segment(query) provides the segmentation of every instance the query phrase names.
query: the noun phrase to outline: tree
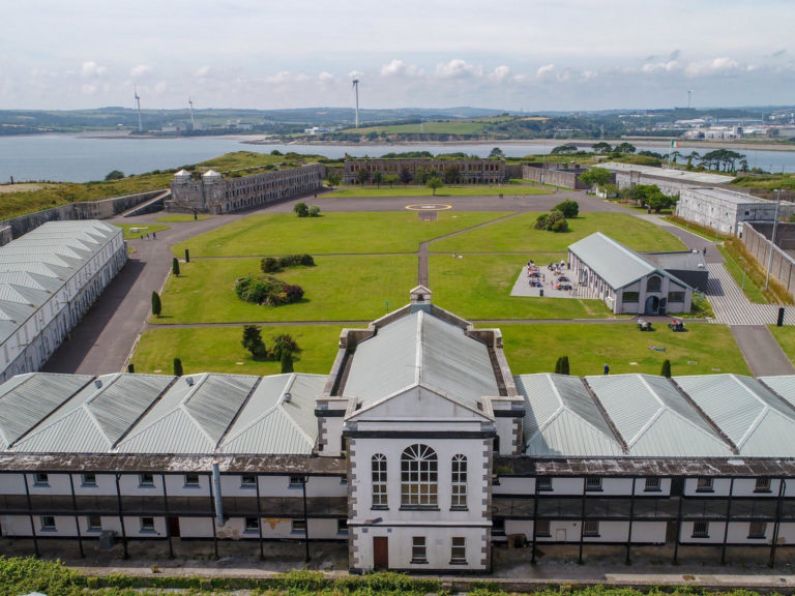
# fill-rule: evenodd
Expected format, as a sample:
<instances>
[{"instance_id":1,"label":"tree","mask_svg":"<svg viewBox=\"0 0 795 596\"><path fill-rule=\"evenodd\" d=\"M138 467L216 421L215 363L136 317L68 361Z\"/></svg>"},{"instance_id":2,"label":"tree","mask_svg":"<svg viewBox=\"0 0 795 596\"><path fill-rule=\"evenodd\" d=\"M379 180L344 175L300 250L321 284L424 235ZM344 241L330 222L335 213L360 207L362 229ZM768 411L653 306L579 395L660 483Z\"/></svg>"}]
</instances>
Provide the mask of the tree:
<instances>
[{"instance_id":1,"label":"tree","mask_svg":"<svg viewBox=\"0 0 795 596\"><path fill-rule=\"evenodd\" d=\"M654 184L651 189L647 192L644 203L647 207L653 210L657 213L664 209L668 209L676 204L676 198L665 194Z\"/></svg>"},{"instance_id":2,"label":"tree","mask_svg":"<svg viewBox=\"0 0 795 596\"><path fill-rule=\"evenodd\" d=\"M172 262L172 272L175 276L179 276L180 274L180 267L179 260L175 257L173 257Z\"/></svg>"},{"instance_id":3,"label":"tree","mask_svg":"<svg viewBox=\"0 0 795 596\"><path fill-rule=\"evenodd\" d=\"M437 176L433 176L427 180L427 184L426 182L427 187L431 188L433 196L435 196L437 190L443 186L442 180Z\"/></svg>"},{"instance_id":4,"label":"tree","mask_svg":"<svg viewBox=\"0 0 795 596\"><path fill-rule=\"evenodd\" d=\"M614 151L620 153L636 153L636 147L628 142L622 142L615 147Z\"/></svg>"},{"instance_id":5,"label":"tree","mask_svg":"<svg viewBox=\"0 0 795 596\"><path fill-rule=\"evenodd\" d=\"M309 214L309 209L305 202L300 202L295 204L294 211L298 217L307 217Z\"/></svg>"},{"instance_id":6,"label":"tree","mask_svg":"<svg viewBox=\"0 0 795 596\"><path fill-rule=\"evenodd\" d=\"M112 171L108 173L105 177L105 181L110 181L123 179L125 176L123 172L119 170L112 170Z\"/></svg>"},{"instance_id":7,"label":"tree","mask_svg":"<svg viewBox=\"0 0 795 596\"><path fill-rule=\"evenodd\" d=\"M321 209L317 206L310 206L308 209L308 216L311 217L319 217Z\"/></svg>"},{"instance_id":8,"label":"tree","mask_svg":"<svg viewBox=\"0 0 795 596\"><path fill-rule=\"evenodd\" d=\"M577 218L579 211L579 206L577 202L569 199L570 200L565 200L554 207L554 209L559 211L563 213L566 218Z\"/></svg>"},{"instance_id":9,"label":"tree","mask_svg":"<svg viewBox=\"0 0 795 596\"><path fill-rule=\"evenodd\" d=\"M135 373L134 363L130 362L127 367L127 369L128 373L133 374Z\"/></svg>"},{"instance_id":10,"label":"tree","mask_svg":"<svg viewBox=\"0 0 795 596\"><path fill-rule=\"evenodd\" d=\"M372 180L373 178L373 182L377 185L377 188L380 188L380 186L384 179L384 174L380 171L376 171L373 175Z\"/></svg>"},{"instance_id":11,"label":"tree","mask_svg":"<svg viewBox=\"0 0 795 596\"><path fill-rule=\"evenodd\" d=\"M294 369L293 364L293 358L291 352L284 352L280 360L281 366L281 373L292 373Z\"/></svg>"},{"instance_id":12,"label":"tree","mask_svg":"<svg viewBox=\"0 0 795 596\"><path fill-rule=\"evenodd\" d=\"M400 182L404 184L408 184L412 182L413 177L410 171L407 167L402 167L400 171L399 176Z\"/></svg>"},{"instance_id":13,"label":"tree","mask_svg":"<svg viewBox=\"0 0 795 596\"><path fill-rule=\"evenodd\" d=\"M174 376L181 377L183 374L183 367L182 362L180 358L173 358L173 372Z\"/></svg>"},{"instance_id":14,"label":"tree","mask_svg":"<svg viewBox=\"0 0 795 596\"><path fill-rule=\"evenodd\" d=\"M357 176L357 180L360 184L364 185L370 180L371 174L369 170L365 168L363 168L358 171Z\"/></svg>"},{"instance_id":15,"label":"tree","mask_svg":"<svg viewBox=\"0 0 795 596\"><path fill-rule=\"evenodd\" d=\"M591 148L593 152L597 153L604 154L612 152L612 147L609 143L605 142L600 142L592 145Z\"/></svg>"},{"instance_id":16,"label":"tree","mask_svg":"<svg viewBox=\"0 0 795 596\"><path fill-rule=\"evenodd\" d=\"M554 147L551 151L551 154L559 155L560 154L573 154L578 152L577 146L573 144L566 144Z\"/></svg>"},{"instance_id":17,"label":"tree","mask_svg":"<svg viewBox=\"0 0 795 596\"><path fill-rule=\"evenodd\" d=\"M562 356L557 359L555 370L555 374L570 375L569 361L568 356Z\"/></svg>"},{"instance_id":18,"label":"tree","mask_svg":"<svg viewBox=\"0 0 795 596\"><path fill-rule=\"evenodd\" d=\"M592 167L582 174L580 176L580 180L585 184L592 188L595 187L601 187L612 182L613 178L613 174L608 169L597 167Z\"/></svg>"},{"instance_id":19,"label":"tree","mask_svg":"<svg viewBox=\"0 0 795 596\"><path fill-rule=\"evenodd\" d=\"M282 266L279 259L272 257L266 257L261 260L261 267L262 272L267 273L276 273L282 271Z\"/></svg>"},{"instance_id":20,"label":"tree","mask_svg":"<svg viewBox=\"0 0 795 596\"><path fill-rule=\"evenodd\" d=\"M490 152L489 156L487 156L491 159L502 159L505 157L503 151L498 147L494 147Z\"/></svg>"},{"instance_id":21,"label":"tree","mask_svg":"<svg viewBox=\"0 0 795 596\"><path fill-rule=\"evenodd\" d=\"M243 334L241 343L244 348L251 353L254 360L263 360L267 358L267 350L264 341L262 340L260 327L255 325L246 325L243 329Z\"/></svg>"},{"instance_id":22,"label":"tree","mask_svg":"<svg viewBox=\"0 0 795 596\"><path fill-rule=\"evenodd\" d=\"M545 230L555 232L564 232L568 231L568 223L562 212L558 210L554 210L549 213L538 216L534 228L541 230Z\"/></svg>"},{"instance_id":23,"label":"tree","mask_svg":"<svg viewBox=\"0 0 795 596\"><path fill-rule=\"evenodd\" d=\"M331 172L327 174L326 179L327 182L330 187L334 187L340 184L340 179L339 175Z\"/></svg>"},{"instance_id":24,"label":"tree","mask_svg":"<svg viewBox=\"0 0 795 596\"><path fill-rule=\"evenodd\" d=\"M399 179L398 175L394 174L386 174L383 179L384 183L389 185L391 189L395 183L399 181Z\"/></svg>"},{"instance_id":25,"label":"tree","mask_svg":"<svg viewBox=\"0 0 795 596\"><path fill-rule=\"evenodd\" d=\"M273 349L271 353L272 360L281 361L285 353L289 353L291 356L299 353L302 351L295 340L288 334L279 334L273 340Z\"/></svg>"},{"instance_id":26,"label":"tree","mask_svg":"<svg viewBox=\"0 0 795 596\"><path fill-rule=\"evenodd\" d=\"M153 291L151 297L151 308L153 316L159 317L161 313L162 306L161 301L159 294L155 291Z\"/></svg>"},{"instance_id":27,"label":"tree","mask_svg":"<svg viewBox=\"0 0 795 596\"><path fill-rule=\"evenodd\" d=\"M666 378L671 378L672 375L671 370L671 363L669 359L667 359L663 361L661 371L661 376L665 377Z\"/></svg>"},{"instance_id":28,"label":"tree","mask_svg":"<svg viewBox=\"0 0 795 596\"><path fill-rule=\"evenodd\" d=\"M451 165L446 167L444 173L444 183L449 184L457 184L460 180L460 172L458 166Z\"/></svg>"}]
</instances>

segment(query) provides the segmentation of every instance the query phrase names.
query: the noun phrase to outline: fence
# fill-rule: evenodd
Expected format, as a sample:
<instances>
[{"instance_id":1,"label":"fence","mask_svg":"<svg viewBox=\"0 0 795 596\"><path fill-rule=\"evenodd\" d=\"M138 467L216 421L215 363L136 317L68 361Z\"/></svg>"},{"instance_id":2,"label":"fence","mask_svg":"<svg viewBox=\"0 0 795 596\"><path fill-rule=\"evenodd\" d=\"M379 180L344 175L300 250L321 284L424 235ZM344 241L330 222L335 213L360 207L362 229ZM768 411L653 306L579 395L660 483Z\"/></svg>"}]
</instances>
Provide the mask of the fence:
<instances>
[{"instance_id":1,"label":"fence","mask_svg":"<svg viewBox=\"0 0 795 596\"><path fill-rule=\"evenodd\" d=\"M772 226L753 225L746 223L743 227L742 241L748 251L760 264L763 269L767 270L768 262L772 250L772 259L770 271L770 275L782 285L791 296L795 297L795 259L779 246L774 246L765 234L755 228L771 228ZM782 234L781 239L789 236L789 227L784 224L779 224Z\"/></svg>"}]
</instances>

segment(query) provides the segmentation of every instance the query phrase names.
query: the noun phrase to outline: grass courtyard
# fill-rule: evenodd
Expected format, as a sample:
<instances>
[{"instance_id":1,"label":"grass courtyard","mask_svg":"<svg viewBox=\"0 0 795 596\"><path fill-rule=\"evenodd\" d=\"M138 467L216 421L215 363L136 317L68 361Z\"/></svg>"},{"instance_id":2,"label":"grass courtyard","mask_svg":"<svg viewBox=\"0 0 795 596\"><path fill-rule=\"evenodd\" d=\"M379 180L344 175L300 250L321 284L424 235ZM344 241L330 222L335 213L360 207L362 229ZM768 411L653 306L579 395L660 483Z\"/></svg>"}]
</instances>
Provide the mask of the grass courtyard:
<instances>
[{"instance_id":1,"label":"grass courtyard","mask_svg":"<svg viewBox=\"0 0 795 596\"><path fill-rule=\"evenodd\" d=\"M779 327L775 325L770 325L769 328L772 334L778 342L784 352L791 362L795 365L795 327L791 326L787 326Z\"/></svg>"},{"instance_id":2,"label":"grass courtyard","mask_svg":"<svg viewBox=\"0 0 795 596\"><path fill-rule=\"evenodd\" d=\"M139 224L114 223L117 227L121 227L123 231L123 237L125 240L140 239L142 235L160 232L169 229L169 226L162 223L137 223Z\"/></svg>"},{"instance_id":3,"label":"grass courtyard","mask_svg":"<svg viewBox=\"0 0 795 596\"><path fill-rule=\"evenodd\" d=\"M432 197L441 198L455 196L497 196L501 194L508 196L525 196L549 194L555 191L555 187L532 183L511 183L496 185L445 185L438 189L434 195L432 189L422 185L397 185L391 186L383 185L379 187L372 185L346 185L337 187L333 190L323 194L323 198L392 197Z\"/></svg>"}]
</instances>

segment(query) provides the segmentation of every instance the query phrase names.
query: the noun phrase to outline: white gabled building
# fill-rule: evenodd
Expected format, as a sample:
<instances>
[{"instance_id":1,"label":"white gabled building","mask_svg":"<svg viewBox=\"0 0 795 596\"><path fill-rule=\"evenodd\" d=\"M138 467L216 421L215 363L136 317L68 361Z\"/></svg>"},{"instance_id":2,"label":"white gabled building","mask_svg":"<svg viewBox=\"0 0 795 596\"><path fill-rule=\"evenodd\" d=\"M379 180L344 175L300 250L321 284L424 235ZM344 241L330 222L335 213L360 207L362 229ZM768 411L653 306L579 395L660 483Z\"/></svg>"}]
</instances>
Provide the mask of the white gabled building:
<instances>
[{"instance_id":1,"label":"white gabled building","mask_svg":"<svg viewBox=\"0 0 795 596\"><path fill-rule=\"evenodd\" d=\"M6 552L32 544L37 553L55 539L71 539L84 550L114 539L126 556L130 542L161 541L173 556L188 541L211 541L216 557L227 541L249 542L254 550L269 541L306 543L335 541L347 545L351 571L382 569L446 573L488 573L492 567L492 551L507 543L528 545L517 556L534 562L539 555L580 560L619 548L628 561L641 548L645 557L676 561L706 554L722 562L731 551L746 560L757 554L771 563L795 551L795 376L753 378L728 374L667 378L641 374L577 377L548 374L512 375L504 357L500 331L479 329L431 303L428 289L413 289L411 303L361 329L345 329L330 375L289 374L260 377L206 373L180 377L136 374L84 375L26 374L0 384L0 534L11 539Z\"/></svg>"},{"instance_id":2,"label":"white gabled building","mask_svg":"<svg viewBox=\"0 0 795 596\"><path fill-rule=\"evenodd\" d=\"M0 381L17 374L38 370L55 351L126 262L127 254L121 228L94 220L48 222L0 248Z\"/></svg>"}]
</instances>

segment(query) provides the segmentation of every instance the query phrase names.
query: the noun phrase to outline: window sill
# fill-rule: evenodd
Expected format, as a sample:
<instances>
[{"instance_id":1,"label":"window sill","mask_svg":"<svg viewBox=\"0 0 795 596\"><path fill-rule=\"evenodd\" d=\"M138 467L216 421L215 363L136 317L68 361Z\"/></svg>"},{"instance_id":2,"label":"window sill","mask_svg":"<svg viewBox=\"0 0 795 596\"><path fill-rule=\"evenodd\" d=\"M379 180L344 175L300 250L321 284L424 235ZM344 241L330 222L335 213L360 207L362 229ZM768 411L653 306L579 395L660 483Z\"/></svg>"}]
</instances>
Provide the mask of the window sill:
<instances>
[{"instance_id":1,"label":"window sill","mask_svg":"<svg viewBox=\"0 0 795 596\"><path fill-rule=\"evenodd\" d=\"M379 505L375 505L371 507L371 510L386 511L390 510L388 506Z\"/></svg>"},{"instance_id":2,"label":"window sill","mask_svg":"<svg viewBox=\"0 0 795 596\"><path fill-rule=\"evenodd\" d=\"M643 493L661 493L662 491L662 489L658 488L656 489L644 489Z\"/></svg>"},{"instance_id":3,"label":"window sill","mask_svg":"<svg viewBox=\"0 0 795 596\"><path fill-rule=\"evenodd\" d=\"M39 532L44 533L55 533L57 532L57 528L53 528L40 528Z\"/></svg>"},{"instance_id":4,"label":"window sill","mask_svg":"<svg viewBox=\"0 0 795 596\"><path fill-rule=\"evenodd\" d=\"M156 530L154 529L141 529L138 534L149 535L154 535L158 534Z\"/></svg>"},{"instance_id":5,"label":"window sill","mask_svg":"<svg viewBox=\"0 0 795 596\"><path fill-rule=\"evenodd\" d=\"M536 533L536 538L551 538L551 534L547 533L538 533L537 535Z\"/></svg>"},{"instance_id":6,"label":"window sill","mask_svg":"<svg viewBox=\"0 0 795 596\"><path fill-rule=\"evenodd\" d=\"M97 488L97 484L95 483L91 483L93 484L81 484L81 488L91 488L89 489Z\"/></svg>"},{"instance_id":7,"label":"window sill","mask_svg":"<svg viewBox=\"0 0 795 596\"><path fill-rule=\"evenodd\" d=\"M587 493L600 493L604 492L603 489L599 488L587 488L585 491L587 495Z\"/></svg>"},{"instance_id":8,"label":"window sill","mask_svg":"<svg viewBox=\"0 0 795 596\"><path fill-rule=\"evenodd\" d=\"M695 535L695 534L691 536L691 538L696 539L708 539L710 538L709 535Z\"/></svg>"},{"instance_id":9,"label":"window sill","mask_svg":"<svg viewBox=\"0 0 795 596\"><path fill-rule=\"evenodd\" d=\"M451 565L467 565L467 561L465 560L452 560L448 563Z\"/></svg>"},{"instance_id":10,"label":"window sill","mask_svg":"<svg viewBox=\"0 0 795 596\"><path fill-rule=\"evenodd\" d=\"M754 494L772 494L772 490L768 489L763 490L761 489L757 490L753 490Z\"/></svg>"},{"instance_id":11,"label":"window sill","mask_svg":"<svg viewBox=\"0 0 795 596\"><path fill-rule=\"evenodd\" d=\"M412 505L404 505L400 507L400 511L440 511L439 507L435 505L434 506Z\"/></svg>"},{"instance_id":12,"label":"window sill","mask_svg":"<svg viewBox=\"0 0 795 596\"><path fill-rule=\"evenodd\" d=\"M50 488L50 487L49 483L34 483L33 486L35 488Z\"/></svg>"},{"instance_id":13,"label":"window sill","mask_svg":"<svg viewBox=\"0 0 795 596\"><path fill-rule=\"evenodd\" d=\"M714 489L696 489L695 493L702 494L710 494L715 492Z\"/></svg>"},{"instance_id":14,"label":"window sill","mask_svg":"<svg viewBox=\"0 0 795 596\"><path fill-rule=\"evenodd\" d=\"M766 536L748 536L747 539L752 540L765 540L766 538Z\"/></svg>"},{"instance_id":15,"label":"window sill","mask_svg":"<svg viewBox=\"0 0 795 596\"><path fill-rule=\"evenodd\" d=\"M451 506L450 511L464 511L464 512L468 511L468 507L466 506Z\"/></svg>"},{"instance_id":16,"label":"window sill","mask_svg":"<svg viewBox=\"0 0 795 596\"><path fill-rule=\"evenodd\" d=\"M583 538L599 538L602 536L599 534L583 534Z\"/></svg>"},{"instance_id":17,"label":"window sill","mask_svg":"<svg viewBox=\"0 0 795 596\"><path fill-rule=\"evenodd\" d=\"M242 490L255 490L257 486L253 485L241 485L239 488Z\"/></svg>"},{"instance_id":18,"label":"window sill","mask_svg":"<svg viewBox=\"0 0 795 596\"><path fill-rule=\"evenodd\" d=\"M428 561L426 560L415 560L413 558L410 562L410 564L428 564Z\"/></svg>"},{"instance_id":19,"label":"window sill","mask_svg":"<svg viewBox=\"0 0 795 596\"><path fill-rule=\"evenodd\" d=\"M197 490L201 488L199 485L194 485L190 484L192 485L185 485L184 484L183 489L192 490Z\"/></svg>"},{"instance_id":20,"label":"window sill","mask_svg":"<svg viewBox=\"0 0 795 596\"><path fill-rule=\"evenodd\" d=\"M155 487L154 485L148 484L139 484L138 487L140 489L154 489Z\"/></svg>"}]
</instances>

